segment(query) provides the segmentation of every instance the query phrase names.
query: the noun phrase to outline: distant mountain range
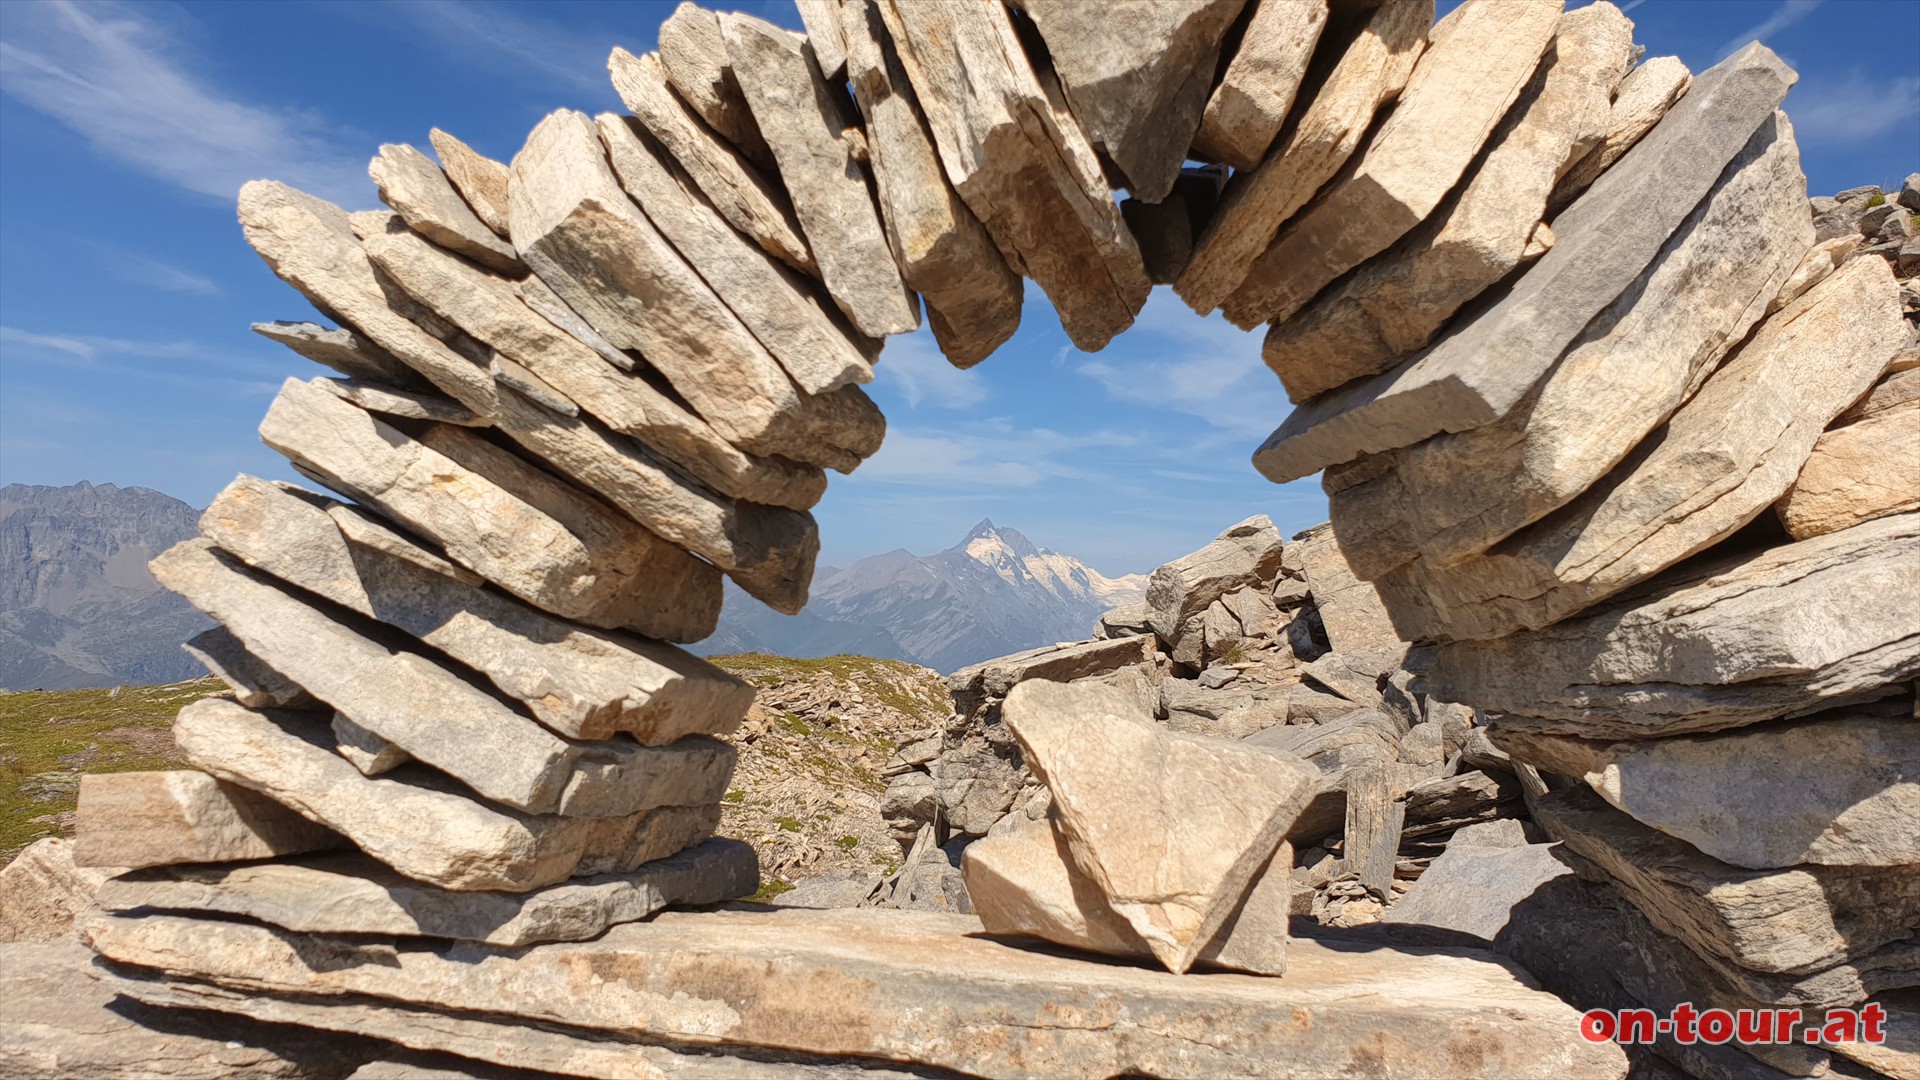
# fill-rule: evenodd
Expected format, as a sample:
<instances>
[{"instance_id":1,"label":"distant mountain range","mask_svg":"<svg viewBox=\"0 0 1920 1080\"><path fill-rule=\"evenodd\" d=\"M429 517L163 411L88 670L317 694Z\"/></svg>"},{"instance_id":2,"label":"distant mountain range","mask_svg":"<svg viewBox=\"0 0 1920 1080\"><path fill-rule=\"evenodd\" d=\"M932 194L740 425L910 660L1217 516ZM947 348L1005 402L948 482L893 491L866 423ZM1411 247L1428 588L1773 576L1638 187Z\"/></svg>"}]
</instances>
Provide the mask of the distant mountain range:
<instances>
[{"instance_id":1,"label":"distant mountain range","mask_svg":"<svg viewBox=\"0 0 1920 1080\"><path fill-rule=\"evenodd\" d=\"M214 624L180 597L162 589L147 570L147 562L160 551L196 534L199 510L152 489L81 483L66 488L12 484L0 489L0 689L69 689L172 682L204 675L204 669L180 649L181 642Z\"/></svg>"},{"instance_id":2,"label":"distant mountain range","mask_svg":"<svg viewBox=\"0 0 1920 1080\"><path fill-rule=\"evenodd\" d=\"M1087 637L1095 618L1110 608L1142 599L1147 582L1144 573L1109 578L1069 555L1036 546L1019 532L983 519L955 546L931 556L917 556L903 549L863 559L847 568L822 567L817 571L808 608L792 618L774 612L732 588L716 634L693 648L704 655L738 652L767 652L799 658L846 653L912 661L945 672L1022 649Z\"/></svg>"}]
</instances>

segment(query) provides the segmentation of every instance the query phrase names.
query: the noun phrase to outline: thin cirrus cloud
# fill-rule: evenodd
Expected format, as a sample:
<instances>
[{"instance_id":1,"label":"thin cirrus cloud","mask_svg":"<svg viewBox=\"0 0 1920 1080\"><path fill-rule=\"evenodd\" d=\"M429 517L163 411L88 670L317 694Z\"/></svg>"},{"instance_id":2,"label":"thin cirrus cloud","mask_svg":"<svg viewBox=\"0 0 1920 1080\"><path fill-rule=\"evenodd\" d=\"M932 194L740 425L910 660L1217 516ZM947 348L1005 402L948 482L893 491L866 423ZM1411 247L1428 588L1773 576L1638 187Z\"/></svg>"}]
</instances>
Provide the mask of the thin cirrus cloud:
<instances>
[{"instance_id":1,"label":"thin cirrus cloud","mask_svg":"<svg viewBox=\"0 0 1920 1080\"><path fill-rule=\"evenodd\" d=\"M602 35L568 30L551 22L527 17L503 3L476 3L469 0L414 0L409 3L365 5L352 9L364 15L384 20L399 17L446 52L463 60L561 87L610 104L616 102L606 71L607 56L616 41Z\"/></svg>"},{"instance_id":2,"label":"thin cirrus cloud","mask_svg":"<svg viewBox=\"0 0 1920 1080\"><path fill-rule=\"evenodd\" d=\"M1756 40L1766 44L1774 35L1808 17L1820 4L1823 0L1785 0L1769 17L1734 36L1725 43L1717 54L1717 60L1723 60Z\"/></svg>"},{"instance_id":3,"label":"thin cirrus cloud","mask_svg":"<svg viewBox=\"0 0 1920 1080\"><path fill-rule=\"evenodd\" d=\"M1107 471L1099 462L1102 452L1139 446L1139 436L1105 430L1066 432L1045 428L1023 428L1004 418L991 418L970 424L962 431L927 428L891 431L880 451L854 474L854 481L946 488L989 489L1032 488L1054 479L1099 481Z\"/></svg>"},{"instance_id":4,"label":"thin cirrus cloud","mask_svg":"<svg viewBox=\"0 0 1920 1080\"><path fill-rule=\"evenodd\" d=\"M1856 69L1841 79L1809 79L1795 88L1787 103L1797 139L1805 144L1854 143L1878 138L1903 127L1909 130L1920 115L1920 77L1911 76L1877 80Z\"/></svg>"},{"instance_id":5,"label":"thin cirrus cloud","mask_svg":"<svg viewBox=\"0 0 1920 1080\"><path fill-rule=\"evenodd\" d=\"M204 195L230 200L246 180L271 175L348 206L371 204L372 188L360 157L341 152L316 116L241 102L191 72L181 58L182 49L167 28L134 5L110 2L80 4L62 0L9 4L4 38L0 38L0 91L51 117L88 140L96 150L155 177Z\"/></svg>"},{"instance_id":6,"label":"thin cirrus cloud","mask_svg":"<svg viewBox=\"0 0 1920 1080\"><path fill-rule=\"evenodd\" d=\"M164 292L212 297L222 295L220 287L209 278L156 259L127 252L112 252L109 257L112 272L123 281Z\"/></svg>"},{"instance_id":7,"label":"thin cirrus cloud","mask_svg":"<svg viewBox=\"0 0 1920 1080\"><path fill-rule=\"evenodd\" d=\"M1265 438L1292 409L1281 384L1260 359L1260 336L1237 330L1216 313L1202 318L1187 310L1168 289L1156 289L1132 328L1109 348L1113 358L1091 358L1076 364L1076 372L1101 384L1114 399L1169 409L1196 417L1215 429L1243 438Z\"/></svg>"},{"instance_id":8,"label":"thin cirrus cloud","mask_svg":"<svg viewBox=\"0 0 1920 1080\"><path fill-rule=\"evenodd\" d=\"M984 403L991 394L981 372L957 369L947 361L926 333L894 339L886 345L881 362L876 365L874 388L898 395L910 408L918 409L924 404L932 408L967 409Z\"/></svg>"}]
</instances>

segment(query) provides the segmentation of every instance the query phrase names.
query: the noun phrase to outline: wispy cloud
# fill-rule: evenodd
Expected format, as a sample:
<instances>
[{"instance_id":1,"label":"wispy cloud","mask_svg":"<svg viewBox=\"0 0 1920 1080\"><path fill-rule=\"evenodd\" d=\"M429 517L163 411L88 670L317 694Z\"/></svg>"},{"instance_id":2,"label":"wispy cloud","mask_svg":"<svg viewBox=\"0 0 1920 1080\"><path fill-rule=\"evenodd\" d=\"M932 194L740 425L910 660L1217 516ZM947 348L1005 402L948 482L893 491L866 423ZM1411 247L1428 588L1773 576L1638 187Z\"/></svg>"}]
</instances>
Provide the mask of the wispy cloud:
<instances>
[{"instance_id":1,"label":"wispy cloud","mask_svg":"<svg viewBox=\"0 0 1920 1080\"><path fill-rule=\"evenodd\" d=\"M1858 69L1839 79L1808 79L1795 87L1786 106L1793 121L1796 139L1808 144L1857 142L1877 138L1897 129L1911 130L1920 113L1920 77L1871 78Z\"/></svg>"},{"instance_id":2,"label":"wispy cloud","mask_svg":"<svg viewBox=\"0 0 1920 1080\"><path fill-rule=\"evenodd\" d=\"M135 5L111 2L80 4L62 0L8 3L5 36L0 41L0 90L52 117L87 139L97 150L156 177L206 195L230 199L248 179L274 177L350 206L369 206L373 190L361 158L341 151L318 116L242 102L192 73L169 29Z\"/></svg>"},{"instance_id":3,"label":"wispy cloud","mask_svg":"<svg viewBox=\"0 0 1920 1080\"><path fill-rule=\"evenodd\" d=\"M143 340L84 334L36 332L10 326L0 326L0 360L9 366L24 363L63 368L107 371L130 376L182 380L197 385L221 384L249 395L276 390L284 366L274 352L235 353L189 340Z\"/></svg>"},{"instance_id":4,"label":"wispy cloud","mask_svg":"<svg viewBox=\"0 0 1920 1080\"><path fill-rule=\"evenodd\" d=\"M880 452L862 466L856 475L860 480L935 487L981 489L1030 488L1052 479L1103 480L1107 470L1092 461L1075 459L1084 456L1098 457L1100 452L1137 446L1140 437L1107 430L1063 432L1045 428L1022 428L1003 418L993 418L972 424L962 431L929 428L891 431Z\"/></svg>"},{"instance_id":5,"label":"wispy cloud","mask_svg":"<svg viewBox=\"0 0 1920 1080\"><path fill-rule=\"evenodd\" d=\"M1822 0L1783 0L1780 6L1767 18L1734 36L1722 47L1717 56L1718 61L1725 59L1754 41L1768 42L1774 35L1807 17L1819 6Z\"/></svg>"},{"instance_id":6,"label":"wispy cloud","mask_svg":"<svg viewBox=\"0 0 1920 1080\"><path fill-rule=\"evenodd\" d=\"M467 0L414 0L408 3L381 4L361 10L376 11L381 19L404 18L418 31L451 53L510 75L533 78L602 100L615 100L606 72L607 55L616 41L601 35L574 31L541 19L530 17L504 3Z\"/></svg>"},{"instance_id":7,"label":"wispy cloud","mask_svg":"<svg viewBox=\"0 0 1920 1080\"><path fill-rule=\"evenodd\" d=\"M1111 356L1085 359L1074 370L1098 382L1117 399L1184 412L1238 438L1265 437L1291 410L1282 386L1260 359L1260 335L1241 332L1216 315L1200 318L1189 311L1167 290L1156 290L1126 338L1110 348Z\"/></svg>"},{"instance_id":8,"label":"wispy cloud","mask_svg":"<svg viewBox=\"0 0 1920 1080\"><path fill-rule=\"evenodd\" d=\"M206 296L219 296L222 291L214 281L198 274L156 259L128 252L110 252L110 264L115 275L131 283L166 292Z\"/></svg>"},{"instance_id":9,"label":"wispy cloud","mask_svg":"<svg viewBox=\"0 0 1920 1080\"><path fill-rule=\"evenodd\" d=\"M875 368L875 389L894 391L912 408L919 409L923 403L935 408L966 409L983 403L989 398L990 392L984 375L977 371L962 371L948 363L933 341L923 333L890 340Z\"/></svg>"}]
</instances>

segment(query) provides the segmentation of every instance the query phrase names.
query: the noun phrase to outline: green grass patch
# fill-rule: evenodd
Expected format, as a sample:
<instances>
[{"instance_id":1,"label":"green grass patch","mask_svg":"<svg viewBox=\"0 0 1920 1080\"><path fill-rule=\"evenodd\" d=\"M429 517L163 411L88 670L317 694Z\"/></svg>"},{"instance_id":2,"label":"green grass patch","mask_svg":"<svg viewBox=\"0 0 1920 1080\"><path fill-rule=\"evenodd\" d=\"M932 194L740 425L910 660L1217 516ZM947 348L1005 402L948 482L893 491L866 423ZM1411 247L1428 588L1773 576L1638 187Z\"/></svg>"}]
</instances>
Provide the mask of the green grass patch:
<instances>
[{"instance_id":1,"label":"green grass patch","mask_svg":"<svg viewBox=\"0 0 1920 1080\"><path fill-rule=\"evenodd\" d=\"M930 685L924 670L906 662L845 654L819 658L797 658L751 653L708 657L709 662L760 686L775 686L785 679L824 674L859 684L864 694L899 712L933 723L946 717L950 703L942 681L932 680Z\"/></svg>"},{"instance_id":2,"label":"green grass patch","mask_svg":"<svg viewBox=\"0 0 1920 1080\"><path fill-rule=\"evenodd\" d=\"M790 731L802 736L811 736L815 733L813 726L797 715L792 713L781 713L779 723Z\"/></svg>"},{"instance_id":3,"label":"green grass patch","mask_svg":"<svg viewBox=\"0 0 1920 1080\"><path fill-rule=\"evenodd\" d=\"M795 818L780 816L771 818L780 830L799 834L801 830L801 823Z\"/></svg>"},{"instance_id":4,"label":"green grass patch","mask_svg":"<svg viewBox=\"0 0 1920 1080\"><path fill-rule=\"evenodd\" d=\"M849 835L844 835L837 838L834 843L844 850L850 851L858 847L860 840L859 836Z\"/></svg>"},{"instance_id":5,"label":"green grass patch","mask_svg":"<svg viewBox=\"0 0 1920 1080\"><path fill-rule=\"evenodd\" d=\"M745 802L746 796L746 791L739 789L731 789L722 796L721 801L726 804L733 805L739 805Z\"/></svg>"},{"instance_id":6,"label":"green grass patch","mask_svg":"<svg viewBox=\"0 0 1920 1080\"><path fill-rule=\"evenodd\" d=\"M794 884L776 879L771 879L762 882L761 886L756 892L745 898L748 902L761 903L768 903L774 898L795 888Z\"/></svg>"},{"instance_id":7,"label":"green grass patch","mask_svg":"<svg viewBox=\"0 0 1920 1080\"><path fill-rule=\"evenodd\" d=\"M1885 204L1887 200L1883 192L1869 197L1866 203L1866 208L1874 208Z\"/></svg>"}]
</instances>

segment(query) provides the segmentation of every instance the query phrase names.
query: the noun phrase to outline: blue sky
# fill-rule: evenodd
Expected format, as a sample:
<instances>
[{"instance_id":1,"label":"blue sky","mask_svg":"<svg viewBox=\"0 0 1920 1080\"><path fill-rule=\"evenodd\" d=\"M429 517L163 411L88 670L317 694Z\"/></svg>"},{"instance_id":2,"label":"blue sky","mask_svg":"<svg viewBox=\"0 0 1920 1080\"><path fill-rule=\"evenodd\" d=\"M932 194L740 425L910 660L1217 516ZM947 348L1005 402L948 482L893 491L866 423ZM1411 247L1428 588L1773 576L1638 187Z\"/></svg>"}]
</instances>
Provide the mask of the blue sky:
<instances>
[{"instance_id":1,"label":"blue sky","mask_svg":"<svg viewBox=\"0 0 1920 1080\"><path fill-rule=\"evenodd\" d=\"M603 68L612 45L648 50L671 3L281 0L275 3L68 3L10 0L0 5L0 483L110 482L151 486L201 506L238 471L291 477L253 431L279 381L319 370L246 329L251 321L313 317L246 247L233 217L232 194L252 177L281 178L357 209L377 205L364 163L382 141L425 145L435 124L504 161L551 108L619 109ZM1293 532L1325 516L1316 480L1275 487L1254 474L1247 456L1288 410L1283 393L1258 360L1259 338L1193 315L1161 288L1133 329L1097 356L1072 349L1043 297L1031 289L1022 330L989 361L967 373L946 367L924 332L889 344L871 391L891 419L887 446L852 477L837 477L819 510L826 561L839 563L901 546L922 554L948 546L986 515L1111 573L1145 570L1199 545L1233 521L1262 511ZM1912 0L1642 0L1626 4L1650 55L1677 54L1697 72L1757 36L1799 68L1803 81L1788 100L1814 194L1866 183L1894 184L1920 162L1920 4ZM791 5L768 0L731 5L798 28Z\"/></svg>"}]
</instances>

